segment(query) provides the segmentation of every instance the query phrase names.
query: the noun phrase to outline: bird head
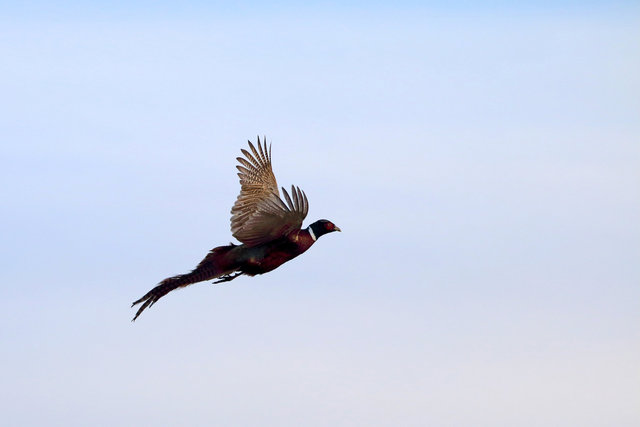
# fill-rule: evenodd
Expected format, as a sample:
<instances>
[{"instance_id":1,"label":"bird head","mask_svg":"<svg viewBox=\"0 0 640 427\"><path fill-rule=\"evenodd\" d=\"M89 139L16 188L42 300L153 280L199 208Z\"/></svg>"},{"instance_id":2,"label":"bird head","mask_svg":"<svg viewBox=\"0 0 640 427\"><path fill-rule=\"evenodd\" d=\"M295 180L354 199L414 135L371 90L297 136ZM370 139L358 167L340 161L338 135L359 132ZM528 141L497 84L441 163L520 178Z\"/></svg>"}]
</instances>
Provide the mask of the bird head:
<instances>
[{"instance_id":1,"label":"bird head","mask_svg":"<svg viewBox=\"0 0 640 427\"><path fill-rule=\"evenodd\" d=\"M325 234L336 231L341 231L339 227L338 227L330 221L322 219L311 224L309 227L316 239Z\"/></svg>"}]
</instances>

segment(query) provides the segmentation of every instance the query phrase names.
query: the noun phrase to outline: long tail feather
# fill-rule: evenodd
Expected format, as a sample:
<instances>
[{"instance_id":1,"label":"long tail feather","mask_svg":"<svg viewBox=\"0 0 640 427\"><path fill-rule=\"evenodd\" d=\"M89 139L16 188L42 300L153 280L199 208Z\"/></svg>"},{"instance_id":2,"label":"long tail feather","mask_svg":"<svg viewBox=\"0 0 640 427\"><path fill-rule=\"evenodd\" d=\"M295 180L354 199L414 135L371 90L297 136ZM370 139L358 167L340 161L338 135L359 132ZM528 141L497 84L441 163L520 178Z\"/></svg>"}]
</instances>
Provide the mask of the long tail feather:
<instances>
[{"instance_id":1,"label":"long tail feather","mask_svg":"<svg viewBox=\"0 0 640 427\"><path fill-rule=\"evenodd\" d=\"M138 304L142 303L132 320L135 321L146 308L150 307L161 298L173 290L203 281L212 279L229 274L237 270L236 266L229 262L229 257L224 257L225 254L236 246L230 245L215 248L202 260L194 270L189 273L179 275L167 278L162 281L155 287L148 292L141 298L132 303L132 307Z\"/></svg>"}]
</instances>

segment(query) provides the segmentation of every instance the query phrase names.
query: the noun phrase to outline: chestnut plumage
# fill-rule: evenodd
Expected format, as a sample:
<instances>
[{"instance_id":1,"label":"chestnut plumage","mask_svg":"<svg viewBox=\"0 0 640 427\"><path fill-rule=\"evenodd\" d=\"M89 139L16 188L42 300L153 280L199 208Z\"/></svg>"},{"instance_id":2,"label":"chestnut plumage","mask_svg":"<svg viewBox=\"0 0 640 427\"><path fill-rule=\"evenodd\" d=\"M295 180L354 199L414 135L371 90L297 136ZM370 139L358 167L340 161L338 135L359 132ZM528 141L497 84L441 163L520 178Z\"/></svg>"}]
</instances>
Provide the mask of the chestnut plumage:
<instances>
[{"instance_id":1,"label":"chestnut plumage","mask_svg":"<svg viewBox=\"0 0 640 427\"><path fill-rule=\"evenodd\" d=\"M280 196L275 176L272 171L271 146L267 150L266 137L262 144L258 136L257 148L249 141L249 150L242 149L243 157L237 157L241 190L231 210L231 233L241 244L216 247L189 273L173 276L165 279L132 305L142 304L131 321L135 321L146 308L151 306L162 297L173 290L206 280L219 279L213 283L230 281L241 275L253 276L271 271L309 249L321 235L341 230L330 221L323 219L310 224L306 229L301 229L303 221L307 215L309 206L306 194L297 187L291 186L291 195L282 187L284 201Z\"/></svg>"}]
</instances>

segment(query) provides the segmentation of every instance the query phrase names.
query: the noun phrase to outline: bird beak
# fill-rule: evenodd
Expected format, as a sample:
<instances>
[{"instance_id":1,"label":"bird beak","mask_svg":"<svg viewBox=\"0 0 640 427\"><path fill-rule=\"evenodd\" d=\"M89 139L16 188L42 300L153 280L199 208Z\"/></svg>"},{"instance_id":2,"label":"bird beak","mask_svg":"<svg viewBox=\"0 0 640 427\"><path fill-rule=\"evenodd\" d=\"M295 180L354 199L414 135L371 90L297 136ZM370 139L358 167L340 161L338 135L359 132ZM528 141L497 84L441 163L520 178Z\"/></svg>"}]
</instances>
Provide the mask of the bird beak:
<instances>
[{"instance_id":1,"label":"bird beak","mask_svg":"<svg viewBox=\"0 0 640 427\"><path fill-rule=\"evenodd\" d=\"M341 229L339 227L335 226L334 231L342 232L341 231Z\"/></svg>"}]
</instances>

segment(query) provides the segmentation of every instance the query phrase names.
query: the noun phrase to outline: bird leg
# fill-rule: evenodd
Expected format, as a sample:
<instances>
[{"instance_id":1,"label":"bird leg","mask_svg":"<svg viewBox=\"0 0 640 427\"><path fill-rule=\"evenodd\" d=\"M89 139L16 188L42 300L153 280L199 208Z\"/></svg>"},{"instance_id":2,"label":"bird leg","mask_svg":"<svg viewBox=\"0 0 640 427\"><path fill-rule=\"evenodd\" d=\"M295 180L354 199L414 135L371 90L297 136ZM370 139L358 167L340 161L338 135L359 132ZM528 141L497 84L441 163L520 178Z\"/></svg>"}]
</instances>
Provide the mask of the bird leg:
<instances>
[{"instance_id":1,"label":"bird leg","mask_svg":"<svg viewBox=\"0 0 640 427\"><path fill-rule=\"evenodd\" d=\"M227 274L219 277L219 280L212 282L214 284L231 281L232 280L243 274L242 272L236 272L235 274L231 275L232 274Z\"/></svg>"}]
</instances>

